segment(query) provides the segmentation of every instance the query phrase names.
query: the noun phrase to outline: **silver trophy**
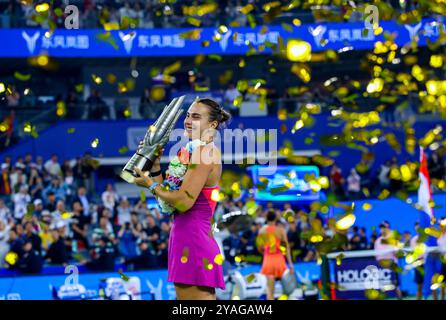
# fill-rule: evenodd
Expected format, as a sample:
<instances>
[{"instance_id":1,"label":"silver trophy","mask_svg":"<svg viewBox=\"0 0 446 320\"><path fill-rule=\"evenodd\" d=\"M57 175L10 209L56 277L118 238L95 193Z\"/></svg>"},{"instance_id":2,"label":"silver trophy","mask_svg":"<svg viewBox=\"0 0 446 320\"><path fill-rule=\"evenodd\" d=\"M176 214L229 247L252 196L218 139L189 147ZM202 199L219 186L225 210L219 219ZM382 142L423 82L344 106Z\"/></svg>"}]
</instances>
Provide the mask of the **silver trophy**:
<instances>
[{"instance_id":1,"label":"silver trophy","mask_svg":"<svg viewBox=\"0 0 446 320\"><path fill-rule=\"evenodd\" d=\"M165 107L163 111L154 124L149 127L144 137L142 147L138 148L135 153L127 163L121 172L120 177L129 183L134 183L134 179L138 176L134 170L136 167L143 171L147 171L151 169L154 161L158 156L159 152L168 141L170 134L179 118L184 111L181 107L186 96L181 96L181 97L173 99L169 105Z\"/></svg>"}]
</instances>

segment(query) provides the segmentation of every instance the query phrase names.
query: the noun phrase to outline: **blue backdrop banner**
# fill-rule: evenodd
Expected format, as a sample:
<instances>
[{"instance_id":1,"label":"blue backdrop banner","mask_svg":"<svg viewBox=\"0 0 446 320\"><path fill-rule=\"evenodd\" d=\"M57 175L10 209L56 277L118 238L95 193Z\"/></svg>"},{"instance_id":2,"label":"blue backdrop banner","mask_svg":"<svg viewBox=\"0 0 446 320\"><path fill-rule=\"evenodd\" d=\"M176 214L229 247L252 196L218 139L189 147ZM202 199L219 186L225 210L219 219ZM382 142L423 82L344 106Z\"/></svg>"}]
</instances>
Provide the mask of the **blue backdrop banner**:
<instances>
[{"instance_id":1,"label":"blue backdrop banner","mask_svg":"<svg viewBox=\"0 0 446 320\"><path fill-rule=\"evenodd\" d=\"M57 292L60 298L66 299L77 296L78 287L83 287L85 297L96 298L103 294L109 296L111 291L115 288L121 291L119 287L123 285L118 272L98 273L85 273L79 272L77 283L74 279L71 274L64 274L62 268L58 274L33 276L0 277L0 300L51 300L53 297L53 292ZM167 270L151 270L147 271L124 272L129 279L124 284L126 291L130 291L137 296L142 293L138 298L144 300L152 299L159 300L175 300L175 289L173 284L167 281ZM314 262L306 263L295 263L295 269L297 276L300 281L314 281L319 279L320 267ZM242 275L247 275L251 273L260 271L260 265L249 265L239 270Z\"/></svg>"},{"instance_id":2,"label":"blue backdrop banner","mask_svg":"<svg viewBox=\"0 0 446 320\"><path fill-rule=\"evenodd\" d=\"M243 55L253 48L260 54L270 54L272 46L278 43L279 38L283 39L285 44L288 39L301 39L311 44L313 51L320 51L330 49L337 50L345 48L349 50L356 50L373 49L376 41L385 41L384 34L396 34L395 42L400 47L418 38L419 45L423 46L427 44L426 40L433 41L439 37L441 22L430 19L426 19L416 24L408 25L400 25L392 21L379 22L384 32L378 35L373 32L363 32L365 27L363 22L347 23L333 23L305 24L298 26L293 26L291 32L280 26L268 26L267 31L259 27L251 28L247 27L229 28L227 32L221 35L221 39L217 41L212 40L219 31L215 28L202 28L200 32L192 32L198 29L151 29L115 30L108 33L103 30L57 30L49 37L45 37L46 29L0 29L0 57L27 57L45 54L56 57L116 57L139 56L188 56L200 54L235 55ZM203 46L203 41L209 41L209 46ZM191 38L192 33L195 37Z\"/></svg>"}]
</instances>

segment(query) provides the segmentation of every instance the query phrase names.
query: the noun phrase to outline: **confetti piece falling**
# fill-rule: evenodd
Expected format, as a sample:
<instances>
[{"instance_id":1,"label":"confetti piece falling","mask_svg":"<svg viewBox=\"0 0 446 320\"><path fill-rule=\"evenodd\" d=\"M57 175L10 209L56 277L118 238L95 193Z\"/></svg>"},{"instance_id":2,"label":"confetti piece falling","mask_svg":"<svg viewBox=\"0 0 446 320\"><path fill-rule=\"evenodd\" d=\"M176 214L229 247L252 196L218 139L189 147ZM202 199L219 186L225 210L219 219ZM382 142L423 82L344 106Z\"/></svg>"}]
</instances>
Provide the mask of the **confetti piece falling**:
<instances>
[{"instance_id":1,"label":"confetti piece falling","mask_svg":"<svg viewBox=\"0 0 446 320\"><path fill-rule=\"evenodd\" d=\"M355 215L351 213L350 213L339 219L336 223L336 228L339 230L346 230L351 227L354 223L356 219Z\"/></svg>"},{"instance_id":2,"label":"confetti piece falling","mask_svg":"<svg viewBox=\"0 0 446 320\"><path fill-rule=\"evenodd\" d=\"M99 143L99 139L97 138L95 138L91 143L91 147L93 148L97 148L97 147Z\"/></svg>"},{"instance_id":3,"label":"confetti piece falling","mask_svg":"<svg viewBox=\"0 0 446 320\"><path fill-rule=\"evenodd\" d=\"M31 74L23 74L19 72L14 72L14 77L19 80L22 81L27 81L31 79Z\"/></svg>"},{"instance_id":4,"label":"confetti piece falling","mask_svg":"<svg viewBox=\"0 0 446 320\"><path fill-rule=\"evenodd\" d=\"M19 257L18 257L17 253L13 252L8 252L5 256L4 260L10 265L12 266L16 264L18 260Z\"/></svg>"},{"instance_id":5,"label":"confetti piece falling","mask_svg":"<svg viewBox=\"0 0 446 320\"><path fill-rule=\"evenodd\" d=\"M188 247L184 247L182 254L181 261L181 263L187 263L188 261L189 253L189 249Z\"/></svg>"},{"instance_id":6,"label":"confetti piece falling","mask_svg":"<svg viewBox=\"0 0 446 320\"><path fill-rule=\"evenodd\" d=\"M131 279L130 278L121 272L119 272L120 276L120 277L123 281L127 282Z\"/></svg>"}]
</instances>

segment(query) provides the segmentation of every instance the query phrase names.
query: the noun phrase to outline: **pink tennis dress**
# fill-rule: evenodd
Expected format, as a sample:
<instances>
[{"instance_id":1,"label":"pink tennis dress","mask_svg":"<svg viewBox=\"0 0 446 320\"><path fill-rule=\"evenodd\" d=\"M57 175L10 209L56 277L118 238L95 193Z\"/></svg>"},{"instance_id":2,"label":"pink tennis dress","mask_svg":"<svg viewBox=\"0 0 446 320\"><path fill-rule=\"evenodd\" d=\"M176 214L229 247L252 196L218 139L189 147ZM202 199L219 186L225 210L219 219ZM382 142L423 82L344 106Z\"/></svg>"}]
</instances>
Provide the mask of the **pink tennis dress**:
<instances>
[{"instance_id":1,"label":"pink tennis dress","mask_svg":"<svg viewBox=\"0 0 446 320\"><path fill-rule=\"evenodd\" d=\"M169 239L168 248L168 281L171 282L197 286L204 286L225 289L225 285L223 276L222 257L219 247L212 234L212 219L217 202L211 199L212 190L218 189L217 184L216 186L203 188L191 209L183 213L175 213Z\"/></svg>"}]
</instances>

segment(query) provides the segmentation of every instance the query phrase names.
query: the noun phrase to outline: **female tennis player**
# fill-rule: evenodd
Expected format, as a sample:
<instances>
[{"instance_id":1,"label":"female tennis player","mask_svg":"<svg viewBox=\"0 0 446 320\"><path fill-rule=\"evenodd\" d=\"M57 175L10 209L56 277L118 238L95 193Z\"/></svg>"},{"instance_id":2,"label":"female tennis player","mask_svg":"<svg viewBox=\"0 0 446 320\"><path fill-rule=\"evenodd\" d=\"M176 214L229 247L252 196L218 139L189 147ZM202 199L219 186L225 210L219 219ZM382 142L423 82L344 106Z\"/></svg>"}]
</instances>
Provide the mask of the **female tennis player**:
<instances>
[{"instance_id":1,"label":"female tennis player","mask_svg":"<svg viewBox=\"0 0 446 320\"><path fill-rule=\"evenodd\" d=\"M211 196L213 191L217 190L222 171L221 154L213 142L214 136L217 129L230 118L230 114L217 103L210 99L200 99L193 103L188 110L184 123L185 132L190 139L199 137L199 144L184 153L178 156L183 159L185 154L189 159L187 169L184 175L179 190L166 190L159 185L163 183L163 178L160 172L159 157L151 170L151 177L137 169L139 176L135 181L137 185L149 188L158 200L161 200L175 208L173 215L173 223L168 242L168 281L174 283L178 300L216 300L215 288L225 289L222 265L222 256L217 243L213 237L211 222L217 202Z\"/></svg>"},{"instance_id":2,"label":"female tennis player","mask_svg":"<svg viewBox=\"0 0 446 320\"><path fill-rule=\"evenodd\" d=\"M286 256L288 261L290 272L294 274L294 268L291 257L290 249L285 228L277 224L277 215L274 210L270 210L267 214L266 221L267 219L267 224L260 229L257 238L257 248L263 255L263 261L260 273L265 275L267 278L267 300L274 300L274 291L275 281L281 279L287 268L284 253Z\"/></svg>"}]
</instances>

